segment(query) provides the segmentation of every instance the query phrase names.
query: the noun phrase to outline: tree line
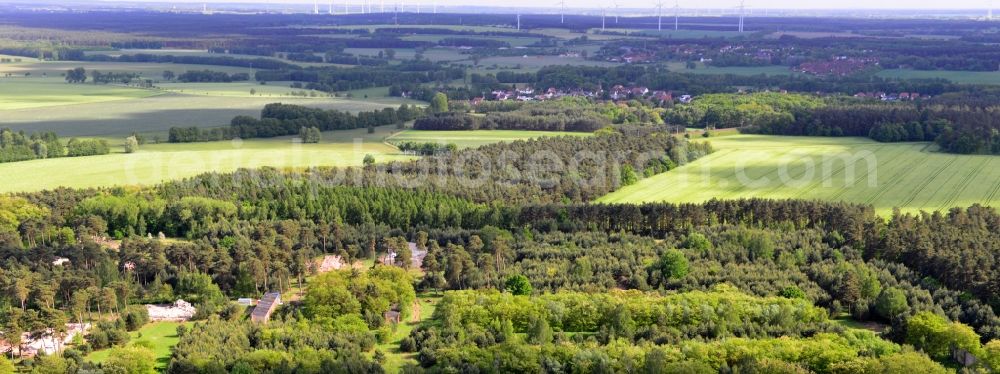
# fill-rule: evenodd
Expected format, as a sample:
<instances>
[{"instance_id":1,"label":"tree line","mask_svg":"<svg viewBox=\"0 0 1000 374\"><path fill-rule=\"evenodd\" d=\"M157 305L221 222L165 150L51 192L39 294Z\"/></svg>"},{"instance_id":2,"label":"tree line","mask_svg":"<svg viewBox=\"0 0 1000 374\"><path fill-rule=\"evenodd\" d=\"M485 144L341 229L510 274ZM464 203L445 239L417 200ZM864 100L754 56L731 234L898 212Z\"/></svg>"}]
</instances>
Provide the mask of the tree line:
<instances>
[{"instance_id":1,"label":"tree line","mask_svg":"<svg viewBox=\"0 0 1000 374\"><path fill-rule=\"evenodd\" d=\"M336 110L326 110L289 104L273 103L265 106L262 110L260 119L248 116L235 116L227 128L171 127L168 132L168 141L172 143L202 142L207 141L229 140L237 137L245 139L254 138L265 138L301 134L303 128L327 131L375 127L409 121L423 114L423 109L405 104L397 108L385 108L380 110L364 111L354 113ZM319 139L314 132L308 137L304 137L318 143Z\"/></svg>"}]
</instances>

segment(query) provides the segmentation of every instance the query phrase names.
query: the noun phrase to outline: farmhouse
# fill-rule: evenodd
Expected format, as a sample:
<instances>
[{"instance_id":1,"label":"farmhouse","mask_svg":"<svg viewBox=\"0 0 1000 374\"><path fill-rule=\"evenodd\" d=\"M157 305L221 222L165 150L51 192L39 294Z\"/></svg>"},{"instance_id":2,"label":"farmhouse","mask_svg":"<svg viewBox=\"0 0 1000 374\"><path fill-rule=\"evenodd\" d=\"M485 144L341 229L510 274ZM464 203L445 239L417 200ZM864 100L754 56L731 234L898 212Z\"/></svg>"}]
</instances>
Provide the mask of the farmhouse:
<instances>
[{"instance_id":1,"label":"farmhouse","mask_svg":"<svg viewBox=\"0 0 1000 374\"><path fill-rule=\"evenodd\" d=\"M264 323L268 321L276 308L281 304L280 293L276 292L271 292L264 295L263 299L260 299L251 314L251 321L259 323Z\"/></svg>"}]
</instances>

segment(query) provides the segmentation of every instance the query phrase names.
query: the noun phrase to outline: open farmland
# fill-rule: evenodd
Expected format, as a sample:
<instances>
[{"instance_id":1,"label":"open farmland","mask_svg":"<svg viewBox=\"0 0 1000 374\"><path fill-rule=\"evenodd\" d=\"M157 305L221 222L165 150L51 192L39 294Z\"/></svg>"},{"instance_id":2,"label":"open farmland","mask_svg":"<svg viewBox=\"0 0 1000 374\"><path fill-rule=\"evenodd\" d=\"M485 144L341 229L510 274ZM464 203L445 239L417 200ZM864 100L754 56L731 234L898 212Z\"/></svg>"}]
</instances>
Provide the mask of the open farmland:
<instances>
[{"instance_id":1,"label":"open farmland","mask_svg":"<svg viewBox=\"0 0 1000 374\"><path fill-rule=\"evenodd\" d=\"M757 197L781 199L789 198L843 201L873 205L879 213L888 214L895 206L910 212L921 210L933 211L975 204L1000 206L1000 158L993 156L961 155L931 152L929 143L880 143L860 138L827 138L736 135L711 140L715 153L674 170L644 180L603 197L598 201L608 203L635 203L655 201L682 202L701 202L715 198L726 199ZM845 159L860 159L850 167Z\"/></svg>"},{"instance_id":2,"label":"open farmland","mask_svg":"<svg viewBox=\"0 0 1000 374\"><path fill-rule=\"evenodd\" d=\"M410 159L395 148L382 142L383 138L391 134L391 127L381 127L372 135L364 129L326 132L320 144L295 144L291 137L179 144L150 144L141 147L139 152L132 154L118 153L96 156L55 158L0 164L0 192L34 191L61 187L96 187L120 185L151 185L159 182L184 178L208 172L228 172L243 168L275 167L280 168L303 168L315 166L344 166L361 165L365 154L372 154L377 162Z\"/></svg>"},{"instance_id":3,"label":"open farmland","mask_svg":"<svg viewBox=\"0 0 1000 374\"><path fill-rule=\"evenodd\" d=\"M786 66L773 65L763 66L731 66L721 67L706 65L703 63L696 63L696 69L687 69L684 62L671 62L666 64L669 69L674 72L693 74L730 74L744 76L750 76L763 74L766 75L802 75L793 71Z\"/></svg>"},{"instance_id":4,"label":"open farmland","mask_svg":"<svg viewBox=\"0 0 1000 374\"><path fill-rule=\"evenodd\" d=\"M451 143L455 144L460 148L470 148L498 142L506 142L529 139L547 136L591 136L591 133L536 131L502 130L482 130L460 131L440 131L406 130L389 137L385 140L392 143L411 142L418 142L423 143L428 142L443 143L447 144Z\"/></svg>"},{"instance_id":5,"label":"open farmland","mask_svg":"<svg viewBox=\"0 0 1000 374\"><path fill-rule=\"evenodd\" d=\"M303 91L277 83L263 86L248 82L224 83L162 83L162 89L144 89L109 85L69 84L50 78L8 78L0 80L0 109L5 110L0 120L0 127L29 132L54 131L61 136L124 136L134 131L142 133L162 133L174 126L191 126L210 127L227 125L234 116L242 115L258 116L263 105L278 102L328 109L351 111L369 111L416 101L384 97L365 99L291 96L292 91Z\"/></svg>"},{"instance_id":6,"label":"open farmland","mask_svg":"<svg viewBox=\"0 0 1000 374\"><path fill-rule=\"evenodd\" d=\"M0 109L5 111L23 109L43 108L64 105L99 103L109 101L133 99L154 96L160 94L158 91L107 85L77 84L68 84L61 79L7 78L0 78Z\"/></svg>"},{"instance_id":7,"label":"open farmland","mask_svg":"<svg viewBox=\"0 0 1000 374\"><path fill-rule=\"evenodd\" d=\"M83 66L88 72L95 70L105 72L135 73L147 79L160 79L164 70L169 70L179 74L189 70L210 70L231 73L245 73L252 74L253 70L248 68L229 66L183 64L144 62L100 62L78 61L38 61L25 59L24 62L18 63L0 64L0 76L8 73L15 75L23 75L28 73L32 76L46 76L59 77L68 70Z\"/></svg>"},{"instance_id":8,"label":"open farmland","mask_svg":"<svg viewBox=\"0 0 1000 374\"><path fill-rule=\"evenodd\" d=\"M303 168L317 166L360 166L365 155L372 154L378 162L413 159L384 141L397 142L403 141L454 143L463 148L504 141L563 135L585 136L591 134L554 132L486 130L468 131L425 131L407 130L397 133L394 126L377 127L373 135L364 129L323 132L323 140L318 144L295 144L292 137L192 143L167 143L142 145L138 153L126 154L117 149L111 154L98 156L57 158L8 163L0 163L0 192L19 192L68 187L100 187L120 185L151 185L163 181L180 179L208 172L228 172L243 168L275 167L280 168Z\"/></svg>"},{"instance_id":9,"label":"open farmland","mask_svg":"<svg viewBox=\"0 0 1000 374\"><path fill-rule=\"evenodd\" d=\"M889 69L878 71L877 75L886 78L915 79L945 79L955 83L964 84L987 84L1000 85L1000 71L959 71L937 70Z\"/></svg>"}]
</instances>

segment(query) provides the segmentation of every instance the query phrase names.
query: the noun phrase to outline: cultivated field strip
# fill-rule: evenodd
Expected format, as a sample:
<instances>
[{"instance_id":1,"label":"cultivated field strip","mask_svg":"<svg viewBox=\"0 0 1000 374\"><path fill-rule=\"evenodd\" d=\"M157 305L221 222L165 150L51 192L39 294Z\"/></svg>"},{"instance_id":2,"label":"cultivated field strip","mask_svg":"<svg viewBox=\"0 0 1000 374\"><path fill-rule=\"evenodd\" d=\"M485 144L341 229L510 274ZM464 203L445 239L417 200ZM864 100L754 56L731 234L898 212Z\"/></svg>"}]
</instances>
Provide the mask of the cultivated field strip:
<instances>
[{"instance_id":1,"label":"cultivated field strip","mask_svg":"<svg viewBox=\"0 0 1000 374\"><path fill-rule=\"evenodd\" d=\"M710 139L717 151L711 155L669 172L646 179L601 198L599 202L644 202L648 201L701 202L714 198L727 199L754 197L815 199L870 204L883 214L887 214L897 207L906 212L941 210L978 203L1000 207L1000 157L938 153L927 143L880 143L860 138L783 137L776 136L738 135ZM859 159L851 167L839 157ZM848 177L849 166L855 171L852 179ZM873 167L869 168L867 161L873 161ZM869 177L875 178L875 183L869 183Z\"/></svg>"}]
</instances>

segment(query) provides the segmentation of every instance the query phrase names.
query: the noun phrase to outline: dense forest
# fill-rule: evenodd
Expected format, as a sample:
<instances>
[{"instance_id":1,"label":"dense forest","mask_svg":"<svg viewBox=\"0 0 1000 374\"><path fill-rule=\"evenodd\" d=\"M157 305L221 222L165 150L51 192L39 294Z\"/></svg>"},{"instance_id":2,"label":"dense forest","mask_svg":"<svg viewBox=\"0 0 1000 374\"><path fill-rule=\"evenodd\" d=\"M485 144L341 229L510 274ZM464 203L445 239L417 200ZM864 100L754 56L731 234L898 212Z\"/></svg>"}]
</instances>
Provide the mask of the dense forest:
<instances>
[{"instance_id":1,"label":"dense forest","mask_svg":"<svg viewBox=\"0 0 1000 374\"><path fill-rule=\"evenodd\" d=\"M296 172L267 169L205 175L148 188L49 191L0 197L0 253L6 262L1 274L4 335L41 334L66 322L101 319L87 339L59 356L32 361L41 368L60 359L86 369L93 364L71 359L107 346L134 363L146 362L128 336L148 318L136 305L186 299L197 307L195 326L182 328L167 371L378 371L396 324L383 316L395 311L405 320L417 294L444 293L433 315L399 343L399 350L416 354L416 364L407 370L614 371L640 367L703 371L736 370L895 371L903 367L942 373L956 348L975 356L979 368L1000 362L1000 320L995 313L1000 275L995 271L1000 215L994 209L977 206L933 214L877 216L871 207L811 201L740 200L685 204L604 205L587 202L640 178L664 172L712 151L709 147L657 132L635 137L608 128L588 137L558 137L436 152L420 160L343 169L319 168ZM230 300L307 286L301 300L282 307L269 324L247 324L244 309ZM313 260L330 253L351 262L411 251L409 243L427 255L415 266L406 254L392 264L317 274ZM278 121L334 119L333 113L277 104L264 109L263 116ZM876 326L880 334L843 325L845 318ZM109 250L108 237L122 241ZM482 164L495 159L509 162L502 165ZM404 269L419 266L420 277ZM126 364L111 360L106 369ZM754 349L751 356L731 352Z\"/></svg>"},{"instance_id":2,"label":"dense forest","mask_svg":"<svg viewBox=\"0 0 1000 374\"><path fill-rule=\"evenodd\" d=\"M273 365L294 365L310 356L315 365L373 365L364 355L385 334L381 311L412 299L414 290L495 290L482 293L446 293L431 325L415 330L400 349L419 353L419 364L429 369L472 366L509 365L632 365L657 355L654 351L699 343L710 352L732 345L773 349L770 359L824 373L842 365L889 365L898 361L938 367L925 356L907 350L902 344L918 347L936 361L949 362L948 344L957 344L985 360L992 359L989 342L1000 333L1000 321L993 311L999 275L993 274L1000 217L993 209L978 207L931 215L898 215L883 220L866 207L818 202L750 200L692 204L602 205L550 203L538 205L481 204L445 194L410 189L337 187L307 175L250 171L231 176L208 175L189 181L166 184L144 192L63 190L3 198L3 239L5 302L14 312L7 315L3 327L9 332L43 329L60 314L73 321L94 312L126 317L131 303L169 301L179 297L196 302L204 322L183 332L170 366L173 373L211 365L277 370ZM285 290L311 273L309 259L326 252L358 260L399 247L400 239L427 249L422 280L408 279L404 272L381 266L363 273L333 272L311 280L311 286L300 309L292 304L271 325L255 326L238 321L240 313L224 297L253 296L269 289ZM724 355L669 354L661 360L715 368L762 364ZM831 319L841 313L887 326L881 337L843 328ZM834 361L816 361L785 353L785 344L841 352ZM607 356L599 362L577 361L551 350L558 348ZM117 252L104 248L93 239L107 234L125 238ZM188 240L166 242L144 236L157 231ZM53 257L66 257L73 266L52 267ZM635 352L621 356L620 344L638 344ZM258 339L281 332L280 346ZM950 324L944 317L964 323L953 329L935 327ZM529 286L510 287L522 275ZM694 315L685 310L717 305ZM125 325L101 328L110 332L129 328ZM367 282L386 289L372 294ZM770 340L781 335L797 337L790 341ZM312 335L307 345L291 343ZM247 341L233 347L220 341ZM260 356L277 357L277 361L252 359ZM219 182L244 180L239 186ZM516 355L501 360L501 351ZM373 303L371 294L387 301ZM637 290L618 294L611 289Z\"/></svg>"}]
</instances>

